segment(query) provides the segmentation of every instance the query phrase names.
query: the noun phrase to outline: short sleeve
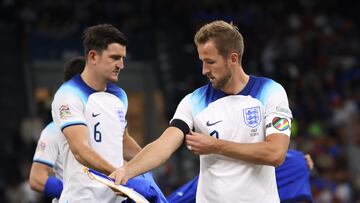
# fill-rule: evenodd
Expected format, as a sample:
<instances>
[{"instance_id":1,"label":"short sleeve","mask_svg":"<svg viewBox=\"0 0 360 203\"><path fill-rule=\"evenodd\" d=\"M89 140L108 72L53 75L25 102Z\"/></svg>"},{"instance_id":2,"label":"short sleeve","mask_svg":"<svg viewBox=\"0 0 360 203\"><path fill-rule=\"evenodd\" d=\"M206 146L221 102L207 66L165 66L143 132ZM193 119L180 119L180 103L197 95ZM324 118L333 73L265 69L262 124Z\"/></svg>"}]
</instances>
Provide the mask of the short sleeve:
<instances>
[{"instance_id":1,"label":"short sleeve","mask_svg":"<svg viewBox=\"0 0 360 203\"><path fill-rule=\"evenodd\" d=\"M61 132L55 127L54 123L51 123L47 126L45 127L41 133L40 137L38 141L35 153L33 159L34 162L37 162L48 165L50 167L54 167L54 166L59 154L59 136L61 136Z\"/></svg>"},{"instance_id":2,"label":"short sleeve","mask_svg":"<svg viewBox=\"0 0 360 203\"><path fill-rule=\"evenodd\" d=\"M191 107L191 94L186 95L179 104L173 117L170 122L170 124L173 120L177 119L180 120L184 122L188 125L189 129L193 129L193 119Z\"/></svg>"},{"instance_id":3,"label":"short sleeve","mask_svg":"<svg viewBox=\"0 0 360 203\"><path fill-rule=\"evenodd\" d=\"M52 114L53 120L57 126L61 129L61 131L68 126L81 124L86 125L84 111L84 103L80 96L79 95L81 94L76 94L76 91L71 91L71 89L62 88L56 93L54 99L52 103Z\"/></svg>"},{"instance_id":4,"label":"short sleeve","mask_svg":"<svg viewBox=\"0 0 360 203\"><path fill-rule=\"evenodd\" d=\"M266 132L266 136L274 133L278 133L285 134L289 136L290 136L290 131L291 125L292 115L291 111L289 107L287 95L285 89L279 84L278 83L269 96L265 105L265 112Z\"/></svg>"}]
</instances>

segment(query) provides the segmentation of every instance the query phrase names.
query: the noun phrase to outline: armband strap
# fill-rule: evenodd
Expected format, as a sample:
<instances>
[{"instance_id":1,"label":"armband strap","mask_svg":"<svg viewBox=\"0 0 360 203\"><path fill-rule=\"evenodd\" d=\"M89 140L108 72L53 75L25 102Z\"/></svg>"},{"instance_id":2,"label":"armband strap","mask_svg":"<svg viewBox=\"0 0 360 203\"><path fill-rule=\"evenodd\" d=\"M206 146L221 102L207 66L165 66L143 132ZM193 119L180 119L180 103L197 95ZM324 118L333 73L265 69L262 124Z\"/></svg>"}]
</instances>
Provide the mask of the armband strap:
<instances>
[{"instance_id":1,"label":"armband strap","mask_svg":"<svg viewBox=\"0 0 360 203\"><path fill-rule=\"evenodd\" d=\"M45 196L53 198L59 198L61 194L63 188L63 184L62 180L59 179L55 177L51 176L49 176L45 184L44 191Z\"/></svg>"},{"instance_id":2,"label":"armband strap","mask_svg":"<svg viewBox=\"0 0 360 203\"><path fill-rule=\"evenodd\" d=\"M184 134L185 135L190 133L190 129L188 125L183 121L179 119L175 119L171 121L170 126L176 127L180 129Z\"/></svg>"}]
</instances>

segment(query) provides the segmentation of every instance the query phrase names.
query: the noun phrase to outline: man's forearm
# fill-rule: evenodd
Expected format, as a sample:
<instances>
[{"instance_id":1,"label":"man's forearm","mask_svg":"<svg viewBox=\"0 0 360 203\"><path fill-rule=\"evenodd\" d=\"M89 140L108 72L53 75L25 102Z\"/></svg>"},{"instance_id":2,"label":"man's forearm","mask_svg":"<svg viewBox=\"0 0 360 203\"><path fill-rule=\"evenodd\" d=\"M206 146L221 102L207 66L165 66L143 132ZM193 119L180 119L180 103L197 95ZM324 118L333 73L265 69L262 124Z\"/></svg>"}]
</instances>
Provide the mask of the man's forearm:
<instances>
[{"instance_id":1,"label":"man's forearm","mask_svg":"<svg viewBox=\"0 0 360 203\"><path fill-rule=\"evenodd\" d=\"M159 144L155 142L149 144L139 153L135 156L136 157L126 164L126 168L129 173L128 176L130 178L134 177L138 175L146 172L155 168L159 166L167 160L171 154L171 152L165 150L158 145Z\"/></svg>"},{"instance_id":2,"label":"man's forearm","mask_svg":"<svg viewBox=\"0 0 360 203\"><path fill-rule=\"evenodd\" d=\"M125 166L128 173L127 176L131 178L157 167L166 161L170 157L172 153L180 147L183 142L184 136L182 131L177 128L173 127L168 127L164 132L157 140L149 144L139 153L127 164Z\"/></svg>"},{"instance_id":3,"label":"man's forearm","mask_svg":"<svg viewBox=\"0 0 360 203\"><path fill-rule=\"evenodd\" d=\"M264 142L254 143L237 143L223 140L219 140L218 145L217 153L225 156L244 161L254 164L265 165L277 166L282 164L285 158L288 147L289 138L285 135L277 135L276 142L275 139L269 140L265 140Z\"/></svg>"},{"instance_id":4,"label":"man's forearm","mask_svg":"<svg viewBox=\"0 0 360 203\"><path fill-rule=\"evenodd\" d=\"M95 151L91 148L89 147L85 147L77 153L74 153L74 155L77 160L78 161L85 166L91 168L107 175L108 175L115 170L117 169L105 160Z\"/></svg>"}]
</instances>

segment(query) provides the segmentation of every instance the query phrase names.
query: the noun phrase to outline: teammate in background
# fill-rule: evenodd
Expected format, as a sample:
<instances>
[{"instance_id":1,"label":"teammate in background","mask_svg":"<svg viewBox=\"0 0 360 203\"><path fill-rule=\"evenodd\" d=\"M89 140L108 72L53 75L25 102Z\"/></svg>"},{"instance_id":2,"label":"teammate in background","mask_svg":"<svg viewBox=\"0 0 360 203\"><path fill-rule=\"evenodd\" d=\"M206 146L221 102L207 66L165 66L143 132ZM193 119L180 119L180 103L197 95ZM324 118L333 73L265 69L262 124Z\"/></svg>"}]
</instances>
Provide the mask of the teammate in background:
<instances>
[{"instance_id":1,"label":"teammate in background","mask_svg":"<svg viewBox=\"0 0 360 203\"><path fill-rule=\"evenodd\" d=\"M118 76L120 72L124 67L124 60L126 56L126 49L127 41L125 35L111 25L107 24L102 24L86 28L84 32L83 39L85 54L86 65L81 75L76 75L70 80L61 85L55 95L52 105L52 116L56 127L60 129L64 135L61 138L61 153L64 154L64 166L63 175L64 187L60 198L60 202L120 202L125 199L120 196L116 196L114 192L106 186L89 179L83 171L84 166L108 175L123 164L124 159L129 160L137 154L141 149L132 137L128 135L126 116L128 105L127 95L124 90L113 83L118 81Z\"/></svg>"},{"instance_id":2,"label":"teammate in background","mask_svg":"<svg viewBox=\"0 0 360 203\"><path fill-rule=\"evenodd\" d=\"M200 59L203 64L202 73L209 78L210 83L187 95L179 104L169 126L159 138L145 147L137 156L124 166L113 172L110 177L116 178L116 183L124 183L130 178L156 167L166 161L174 151L178 149L185 139L188 148L194 153L200 155L200 167L199 182L197 188L196 202L262 202L273 203L280 202L276 184L275 167L281 165L285 159L290 139L290 123L292 115L288 105L287 95L283 87L271 79L249 75L244 72L241 63L244 48L243 39L236 27L223 21L216 21L202 26L195 36L195 42Z\"/></svg>"},{"instance_id":3,"label":"teammate in background","mask_svg":"<svg viewBox=\"0 0 360 203\"><path fill-rule=\"evenodd\" d=\"M53 122L52 122L46 126L41 133L33 159L33 161L29 177L29 182L32 189L38 192L42 192L45 196L53 198L53 202L57 202L57 200L60 196L62 191L63 185L62 179L63 165L63 161L60 157L60 138L62 135L61 131L56 128ZM85 66L85 61L83 57L75 57L66 62L64 66L64 81L68 81L70 79L75 75L81 73ZM56 176L52 176L53 173Z\"/></svg>"},{"instance_id":4,"label":"teammate in background","mask_svg":"<svg viewBox=\"0 0 360 203\"><path fill-rule=\"evenodd\" d=\"M50 122L43 130L39 139L37 149L35 153L29 179L31 187L34 191L42 192L47 196L53 198L53 202L58 202L58 198L59 198L63 188L62 178L63 166L63 161L60 155L60 138L64 135L55 126L53 122ZM151 174L152 173L146 173L128 181L127 186L132 188L141 194L151 202L154 203L163 203L167 201L163 194L155 182ZM84 57L74 57L64 64L64 81L67 81L76 75L81 73L85 66L85 61ZM129 199L123 202L132 202ZM49 176L54 173L56 176Z\"/></svg>"},{"instance_id":5,"label":"teammate in background","mask_svg":"<svg viewBox=\"0 0 360 203\"><path fill-rule=\"evenodd\" d=\"M286 154L286 158L283 164L276 168L276 173L277 185L279 193L280 201L283 203L298 203L303 202L312 203L312 197L310 183L310 172L313 168L313 161L309 155L304 155L302 152L290 149ZM169 195L167 199L169 203L195 203L196 197L196 192L198 181L199 175L194 178Z\"/></svg>"}]
</instances>

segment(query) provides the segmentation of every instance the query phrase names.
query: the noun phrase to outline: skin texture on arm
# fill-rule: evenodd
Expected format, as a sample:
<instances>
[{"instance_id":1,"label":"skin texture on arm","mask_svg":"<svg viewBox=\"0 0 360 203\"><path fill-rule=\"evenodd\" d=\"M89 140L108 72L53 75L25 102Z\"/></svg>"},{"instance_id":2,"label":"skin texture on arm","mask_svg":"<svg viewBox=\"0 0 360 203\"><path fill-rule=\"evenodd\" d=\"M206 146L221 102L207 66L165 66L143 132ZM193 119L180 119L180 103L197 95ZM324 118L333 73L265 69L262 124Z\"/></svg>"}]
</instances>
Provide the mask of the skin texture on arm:
<instances>
[{"instance_id":1,"label":"skin texture on arm","mask_svg":"<svg viewBox=\"0 0 360 203\"><path fill-rule=\"evenodd\" d=\"M29 178L29 183L32 190L34 190L38 192L43 192L44 190L45 184L48 178L50 173L52 172L52 168L47 165L41 163L33 162L32 165Z\"/></svg>"},{"instance_id":2,"label":"skin texture on arm","mask_svg":"<svg viewBox=\"0 0 360 203\"><path fill-rule=\"evenodd\" d=\"M130 136L128 132L128 128L126 128L123 137L123 152L124 160L128 161L132 159L137 154L141 151L141 148L135 140Z\"/></svg>"},{"instance_id":3,"label":"skin texture on arm","mask_svg":"<svg viewBox=\"0 0 360 203\"><path fill-rule=\"evenodd\" d=\"M290 140L288 136L283 134L272 134L267 136L263 142L255 143L239 143L223 140L217 139L211 136L198 133L192 131L191 134L186 135L186 143L191 150L192 151L197 154L219 154L228 157L248 162L253 164L264 165L279 166L284 162L288 148L289 142Z\"/></svg>"},{"instance_id":4,"label":"skin texture on arm","mask_svg":"<svg viewBox=\"0 0 360 203\"><path fill-rule=\"evenodd\" d=\"M116 171L115 171L109 176L116 179L116 184L120 183L125 184L127 180L138 175L157 167L166 161L171 155L175 151L180 147L183 142L184 137L184 133L179 129L175 127L168 127L158 139L149 144L139 153L131 160L125 165Z\"/></svg>"},{"instance_id":5,"label":"skin texture on arm","mask_svg":"<svg viewBox=\"0 0 360 203\"><path fill-rule=\"evenodd\" d=\"M105 160L95 151L91 148L89 142L87 132L88 134L87 127L83 125L75 125L73 126L66 127L63 131L69 145L70 149L75 157L77 161L79 161L83 165L103 173L108 175L117 168L114 167Z\"/></svg>"}]
</instances>

